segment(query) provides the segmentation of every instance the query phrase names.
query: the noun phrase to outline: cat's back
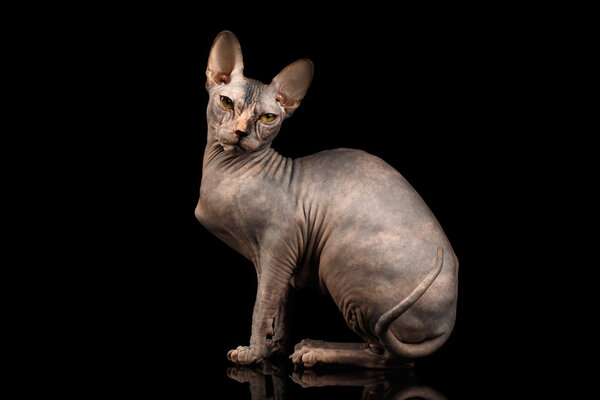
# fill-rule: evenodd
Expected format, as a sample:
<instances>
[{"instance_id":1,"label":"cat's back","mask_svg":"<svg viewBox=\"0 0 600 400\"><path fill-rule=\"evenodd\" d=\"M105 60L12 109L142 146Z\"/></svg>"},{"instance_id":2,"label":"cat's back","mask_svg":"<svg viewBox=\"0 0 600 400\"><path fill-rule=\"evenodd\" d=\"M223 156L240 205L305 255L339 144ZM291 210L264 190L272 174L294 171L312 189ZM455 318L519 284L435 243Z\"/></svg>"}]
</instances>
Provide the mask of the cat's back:
<instances>
[{"instance_id":1,"label":"cat's back","mask_svg":"<svg viewBox=\"0 0 600 400\"><path fill-rule=\"evenodd\" d=\"M350 225L356 227L358 223L367 226L393 226L395 230L399 226L404 226L409 229L417 229L424 224L438 225L437 220L421 197L405 178L395 169L380 158L361 150L342 148L320 152L297 160L301 171L301 191L306 207L316 208L327 214L326 218L335 225Z\"/></svg>"},{"instance_id":2,"label":"cat's back","mask_svg":"<svg viewBox=\"0 0 600 400\"><path fill-rule=\"evenodd\" d=\"M325 196L350 196L375 194L384 195L388 193L393 196L412 196L416 194L413 188L399 172L380 158L361 150L345 148L339 148L319 152L309 156L298 159L305 185Z\"/></svg>"}]
</instances>

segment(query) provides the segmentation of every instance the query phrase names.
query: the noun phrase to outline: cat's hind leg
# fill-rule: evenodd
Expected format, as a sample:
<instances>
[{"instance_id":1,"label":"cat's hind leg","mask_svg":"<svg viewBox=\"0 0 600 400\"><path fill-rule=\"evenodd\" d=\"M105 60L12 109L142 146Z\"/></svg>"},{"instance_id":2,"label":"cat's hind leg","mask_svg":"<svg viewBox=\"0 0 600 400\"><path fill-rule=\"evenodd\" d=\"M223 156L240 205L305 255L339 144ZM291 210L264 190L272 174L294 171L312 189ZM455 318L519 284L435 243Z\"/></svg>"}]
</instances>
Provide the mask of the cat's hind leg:
<instances>
[{"instance_id":1,"label":"cat's hind leg","mask_svg":"<svg viewBox=\"0 0 600 400\"><path fill-rule=\"evenodd\" d=\"M318 364L325 365L343 365L360 367L365 368L410 368L414 366L414 361L410 360L400 360L387 357L382 349L366 343L343 343L329 342L318 340L304 339L295 346L295 351L290 357L295 364L310 368Z\"/></svg>"}]
</instances>

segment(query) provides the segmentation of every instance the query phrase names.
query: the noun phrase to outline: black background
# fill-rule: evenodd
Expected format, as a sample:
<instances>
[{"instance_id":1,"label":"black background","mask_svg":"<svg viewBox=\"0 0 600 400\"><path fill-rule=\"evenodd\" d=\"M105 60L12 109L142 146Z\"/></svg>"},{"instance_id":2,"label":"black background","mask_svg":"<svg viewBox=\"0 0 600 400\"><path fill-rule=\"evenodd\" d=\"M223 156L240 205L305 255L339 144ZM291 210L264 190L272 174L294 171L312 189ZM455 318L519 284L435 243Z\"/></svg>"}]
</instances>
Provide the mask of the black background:
<instances>
[{"instance_id":1,"label":"black background","mask_svg":"<svg viewBox=\"0 0 600 400\"><path fill-rule=\"evenodd\" d=\"M219 17L216 9L207 14L157 8L83 13L76 20L54 24L51 37L38 37L39 59L48 65L42 101L59 103L47 118L68 126L58 139L78 148L61 167L73 195L60 205L74 215L68 240L52 250L78 269L66 268L51 273L61 283L53 296L60 298L52 328L70 350L68 358L76 366L95 366L90 385L100 391L125 382L132 392L199 395L214 389L225 398L251 398L247 387L227 377L226 351L248 343L256 283L253 265L213 236L195 220L193 213L198 198L206 133L204 73L212 39L224 28L233 31L241 41L246 76L268 83L283 68L300 57L314 62L315 78L301 106L284 125L272 146L282 154L293 158L336 147L360 148L380 157L401 172L426 201L442 225L460 261L458 317L454 333L442 349L417 364L417 379L451 398L504 393L526 383L531 361L542 351L532 328L540 316L536 309L540 299L521 300L531 287L529 277L537 271L530 233L536 223L539 203L529 195L540 187L537 165L526 162L540 146L540 131L533 128L540 102L545 96L543 60L548 40L524 20L483 12L478 18L426 16L344 18L312 12L297 23L284 18ZM356 341L331 300L308 288L298 294L292 336L294 343L306 337L336 341ZM305 392L296 388L292 398L323 398L344 392L310 390Z\"/></svg>"}]
</instances>

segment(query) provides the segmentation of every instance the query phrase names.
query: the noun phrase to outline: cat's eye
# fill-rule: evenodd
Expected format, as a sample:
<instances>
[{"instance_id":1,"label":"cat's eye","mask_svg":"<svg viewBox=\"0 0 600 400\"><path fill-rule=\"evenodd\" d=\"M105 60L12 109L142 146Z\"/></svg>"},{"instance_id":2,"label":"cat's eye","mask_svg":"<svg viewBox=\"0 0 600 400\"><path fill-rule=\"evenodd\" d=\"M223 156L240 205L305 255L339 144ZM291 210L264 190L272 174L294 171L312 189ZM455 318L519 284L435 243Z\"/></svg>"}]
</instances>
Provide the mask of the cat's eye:
<instances>
[{"instance_id":1,"label":"cat's eye","mask_svg":"<svg viewBox=\"0 0 600 400\"><path fill-rule=\"evenodd\" d=\"M229 98L225 96L220 96L220 101L221 103L225 108L230 110L234 108L234 106L233 101Z\"/></svg>"},{"instance_id":2,"label":"cat's eye","mask_svg":"<svg viewBox=\"0 0 600 400\"><path fill-rule=\"evenodd\" d=\"M270 122L274 120L278 116L275 114L267 113L261 115L260 118L263 122Z\"/></svg>"}]
</instances>

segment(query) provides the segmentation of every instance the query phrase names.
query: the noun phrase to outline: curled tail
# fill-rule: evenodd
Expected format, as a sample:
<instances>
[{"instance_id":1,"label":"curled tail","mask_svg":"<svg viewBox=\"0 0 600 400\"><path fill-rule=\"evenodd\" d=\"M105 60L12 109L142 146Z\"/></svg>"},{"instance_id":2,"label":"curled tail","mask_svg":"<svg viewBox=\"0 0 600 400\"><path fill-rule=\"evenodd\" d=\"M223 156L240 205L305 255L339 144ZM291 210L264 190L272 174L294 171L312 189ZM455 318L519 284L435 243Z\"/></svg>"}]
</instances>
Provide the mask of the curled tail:
<instances>
[{"instance_id":1,"label":"curled tail","mask_svg":"<svg viewBox=\"0 0 600 400\"><path fill-rule=\"evenodd\" d=\"M437 250L437 256L436 263L433 269L415 289L405 298L398 304L379 318L375 326L375 333L383 343L386 348L392 350L393 353L406 358L415 358L430 352L428 347L437 346L434 339L431 343L409 344L400 342L392 333L389 328L393 321L408 309L424 294L434 281L442 270L444 254L443 248L440 246Z\"/></svg>"}]
</instances>

